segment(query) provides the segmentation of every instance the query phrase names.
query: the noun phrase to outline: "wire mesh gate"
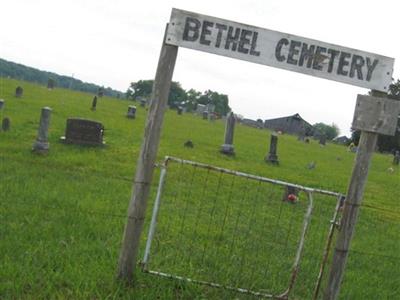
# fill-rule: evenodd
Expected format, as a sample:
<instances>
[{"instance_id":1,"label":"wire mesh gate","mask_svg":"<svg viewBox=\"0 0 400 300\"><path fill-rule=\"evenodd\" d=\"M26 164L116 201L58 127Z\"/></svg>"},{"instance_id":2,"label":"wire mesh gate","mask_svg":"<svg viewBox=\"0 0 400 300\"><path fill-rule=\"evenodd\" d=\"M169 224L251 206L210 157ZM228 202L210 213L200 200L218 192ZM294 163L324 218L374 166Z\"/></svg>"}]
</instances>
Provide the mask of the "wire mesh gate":
<instances>
[{"instance_id":1,"label":"wire mesh gate","mask_svg":"<svg viewBox=\"0 0 400 300\"><path fill-rule=\"evenodd\" d=\"M329 251L343 196L337 193L311 188L171 157L166 157L161 170L158 188L142 263L142 270L151 274L238 291L238 292L279 299L287 299L291 292L304 297L316 299L322 283L324 267L329 257ZM295 286L296 280L302 283Z\"/></svg>"}]
</instances>

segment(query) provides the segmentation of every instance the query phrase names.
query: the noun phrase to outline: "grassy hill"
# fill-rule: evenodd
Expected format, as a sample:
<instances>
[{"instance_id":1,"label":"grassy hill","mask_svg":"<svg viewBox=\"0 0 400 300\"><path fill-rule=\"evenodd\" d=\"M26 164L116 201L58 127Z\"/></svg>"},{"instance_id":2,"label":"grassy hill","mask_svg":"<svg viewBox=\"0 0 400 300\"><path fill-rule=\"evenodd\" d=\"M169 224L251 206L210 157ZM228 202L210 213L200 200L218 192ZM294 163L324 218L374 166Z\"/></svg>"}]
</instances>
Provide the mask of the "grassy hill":
<instances>
[{"instance_id":1,"label":"grassy hill","mask_svg":"<svg viewBox=\"0 0 400 300\"><path fill-rule=\"evenodd\" d=\"M75 298L178 299L246 299L251 297L229 291L175 281L137 272L137 286L128 288L115 281L115 275L120 246L136 163L142 139L147 111L138 105L137 118L132 120L125 117L130 102L107 97L99 98L96 111L90 110L93 95L61 89L49 90L45 87L3 78L0 98L5 99L3 114L11 119L11 131L0 133L0 256L0 298L8 299ZM227 157L218 152L223 141L224 123L220 120L211 123L191 114L178 115L169 109L166 113L158 155L158 162L168 155L316 188L345 193L351 173L354 157L345 147L331 144L321 148L316 141L306 144L289 135L279 135L278 155L280 166L268 165L263 161L268 149L270 132L237 124L235 131L235 157ZM351 250L340 299L394 299L400 297L400 201L400 168L395 166L390 172L392 156L374 154L360 216ZM67 117L81 117L103 122L107 147L97 148L61 144L58 139L65 134ZM52 108L49 136L50 152L47 156L36 155L30 152L37 133L40 110L44 105ZM321 217L317 218L306 239L323 245L326 229L329 225L334 203L323 207L316 197L316 206ZM310 293L317 274L307 271L307 245L304 262L300 267L300 272L293 297L297 299L310 299ZM178 223L180 214L190 213L183 202L175 202L176 219L170 215L172 230L188 227ZM169 177L167 193L173 194L188 181L183 181L176 175ZM252 242L250 250L268 253L271 249L261 247L264 235L260 235L259 244ZM25 95L19 99L13 97L16 85L23 85ZM257 188L247 190L243 182L242 196L244 202ZM191 193L199 195L206 184L200 181ZM194 142L195 148L184 148L183 143L190 138ZM156 172L152 189L151 202L154 198L158 177ZM251 231L234 227L237 235L243 236ZM207 264L219 267L218 252L215 259ZM322 257L322 249L319 245L313 256ZM248 216L252 220L257 213L248 208ZM230 206L239 210L240 198ZM316 162L316 169L306 168L311 161ZM209 216L204 212L197 217L206 221ZM228 183L223 183L223 191L229 193ZM278 209L269 211L271 217L278 213ZM303 207L299 205L290 207L293 211ZM164 257L162 251L153 257ZM303 216L302 209L295 216ZM149 215L152 207L150 202L148 209Z\"/></svg>"}]
</instances>

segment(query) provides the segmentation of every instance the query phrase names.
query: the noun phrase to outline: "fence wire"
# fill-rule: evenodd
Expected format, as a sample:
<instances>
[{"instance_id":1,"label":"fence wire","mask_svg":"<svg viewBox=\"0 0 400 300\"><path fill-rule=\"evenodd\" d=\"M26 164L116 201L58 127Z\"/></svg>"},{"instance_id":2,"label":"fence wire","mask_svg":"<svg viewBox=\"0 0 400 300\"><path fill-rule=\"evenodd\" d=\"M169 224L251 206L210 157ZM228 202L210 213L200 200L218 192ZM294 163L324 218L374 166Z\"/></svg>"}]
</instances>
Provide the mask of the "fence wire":
<instances>
[{"instance_id":1,"label":"fence wire","mask_svg":"<svg viewBox=\"0 0 400 300\"><path fill-rule=\"evenodd\" d=\"M156 232L150 234L151 250L145 252L144 262L146 271L155 274L228 288L257 295L284 297L287 290L291 288L296 276L302 277L301 286L295 288L297 294L312 295L319 273L333 215L337 207L338 193L319 191L273 180L175 159L169 157L166 178L161 196L161 203L158 212ZM294 201L288 200L288 185L297 195ZM297 258L302 253L299 271L295 266ZM313 207L311 197L315 198ZM311 219L306 218L312 212ZM305 241L301 238L306 233Z\"/></svg>"},{"instance_id":2,"label":"fence wire","mask_svg":"<svg viewBox=\"0 0 400 300\"><path fill-rule=\"evenodd\" d=\"M371 295L374 295L374 299L400 299L400 215L392 210L377 208L370 205L362 205L353 241L352 241L341 290L341 299L371 299Z\"/></svg>"}]
</instances>

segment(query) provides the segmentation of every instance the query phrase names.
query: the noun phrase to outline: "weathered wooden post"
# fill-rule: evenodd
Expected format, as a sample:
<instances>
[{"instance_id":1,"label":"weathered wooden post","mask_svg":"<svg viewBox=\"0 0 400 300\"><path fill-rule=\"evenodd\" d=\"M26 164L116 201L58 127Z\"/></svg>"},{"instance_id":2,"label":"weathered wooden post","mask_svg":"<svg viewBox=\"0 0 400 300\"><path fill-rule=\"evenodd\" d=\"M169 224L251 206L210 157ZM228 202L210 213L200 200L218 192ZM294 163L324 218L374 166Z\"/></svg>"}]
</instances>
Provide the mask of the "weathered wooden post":
<instances>
[{"instance_id":1,"label":"weathered wooden post","mask_svg":"<svg viewBox=\"0 0 400 300\"><path fill-rule=\"evenodd\" d=\"M50 120L51 112L51 108L47 107L43 107L41 111L40 123L39 126L37 138L33 145L32 151L44 154L48 152L49 148L48 135L48 131Z\"/></svg>"},{"instance_id":2,"label":"weathered wooden post","mask_svg":"<svg viewBox=\"0 0 400 300\"><path fill-rule=\"evenodd\" d=\"M153 87L149 112L147 118L144 139L138 160L131 199L128 210L127 222L125 228L119 260L117 275L118 278L127 281L131 281L134 275L135 267L144 220L148 197L160 138L160 134L167 102L176 59L178 51L178 47L165 44L165 35L164 37Z\"/></svg>"},{"instance_id":3,"label":"weathered wooden post","mask_svg":"<svg viewBox=\"0 0 400 300\"><path fill-rule=\"evenodd\" d=\"M276 133L272 133L271 136L270 145L270 149L268 154L265 158L265 161L268 163L279 165L278 155L277 157L277 151L278 137Z\"/></svg>"},{"instance_id":4,"label":"weathered wooden post","mask_svg":"<svg viewBox=\"0 0 400 300\"><path fill-rule=\"evenodd\" d=\"M229 155L234 155L234 150L233 141L234 135L235 121L235 116L233 112L230 112L227 117L226 122L225 132L224 143L221 147L221 153Z\"/></svg>"},{"instance_id":5,"label":"weathered wooden post","mask_svg":"<svg viewBox=\"0 0 400 300\"><path fill-rule=\"evenodd\" d=\"M361 130L361 134L356 158L348 188L342 219L340 224L339 233L334 252L328 281L324 295L324 300L332 300L338 297L348 255L350 245L353 235L363 195L364 189L367 179L370 162L373 152L376 146L378 134L394 135L397 123L397 117L400 112L400 102L385 98L386 94L378 91L373 91L372 96L368 96L358 95L352 127L355 129Z\"/></svg>"}]
</instances>

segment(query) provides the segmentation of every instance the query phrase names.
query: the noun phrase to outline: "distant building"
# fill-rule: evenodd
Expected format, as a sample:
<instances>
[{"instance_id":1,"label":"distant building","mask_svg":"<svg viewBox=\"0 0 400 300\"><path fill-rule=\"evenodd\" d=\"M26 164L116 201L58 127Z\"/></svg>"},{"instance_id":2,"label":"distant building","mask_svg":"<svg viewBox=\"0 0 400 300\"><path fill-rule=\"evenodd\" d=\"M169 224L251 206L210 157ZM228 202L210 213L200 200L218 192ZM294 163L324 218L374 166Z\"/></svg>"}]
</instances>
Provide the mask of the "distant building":
<instances>
[{"instance_id":1,"label":"distant building","mask_svg":"<svg viewBox=\"0 0 400 300\"><path fill-rule=\"evenodd\" d=\"M334 142L338 144L345 145L350 144L351 140L351 139L345 136L339 136L341 137L337 137L333 139L333 143Z\"/></svg>"},{"instance_id":2,"label":"distant building","mask_svg":"<svg viewBox=\"0 0 400 300\"><path fill-rule=\"evenodd\" d=\"M314 132L314 129L312 125L303 119L301 117L297 112L296 114L289 116L278 118L266 120L264 122L264 127L272 130L279 131L285 133L297 135L312 136Z\"/></svg>"},{"instance_id":3,"label":"distant building","mask_svg":"<svg viewBox=\"0 0 400 300\"><path fill-rule=\"evenodd\" d=\"M256 128L263 128L263 124L261 121L261 123L255 120L244 118L240 120L240 124L241 123L244 125Z\"/></svg>"}]
</instances>

